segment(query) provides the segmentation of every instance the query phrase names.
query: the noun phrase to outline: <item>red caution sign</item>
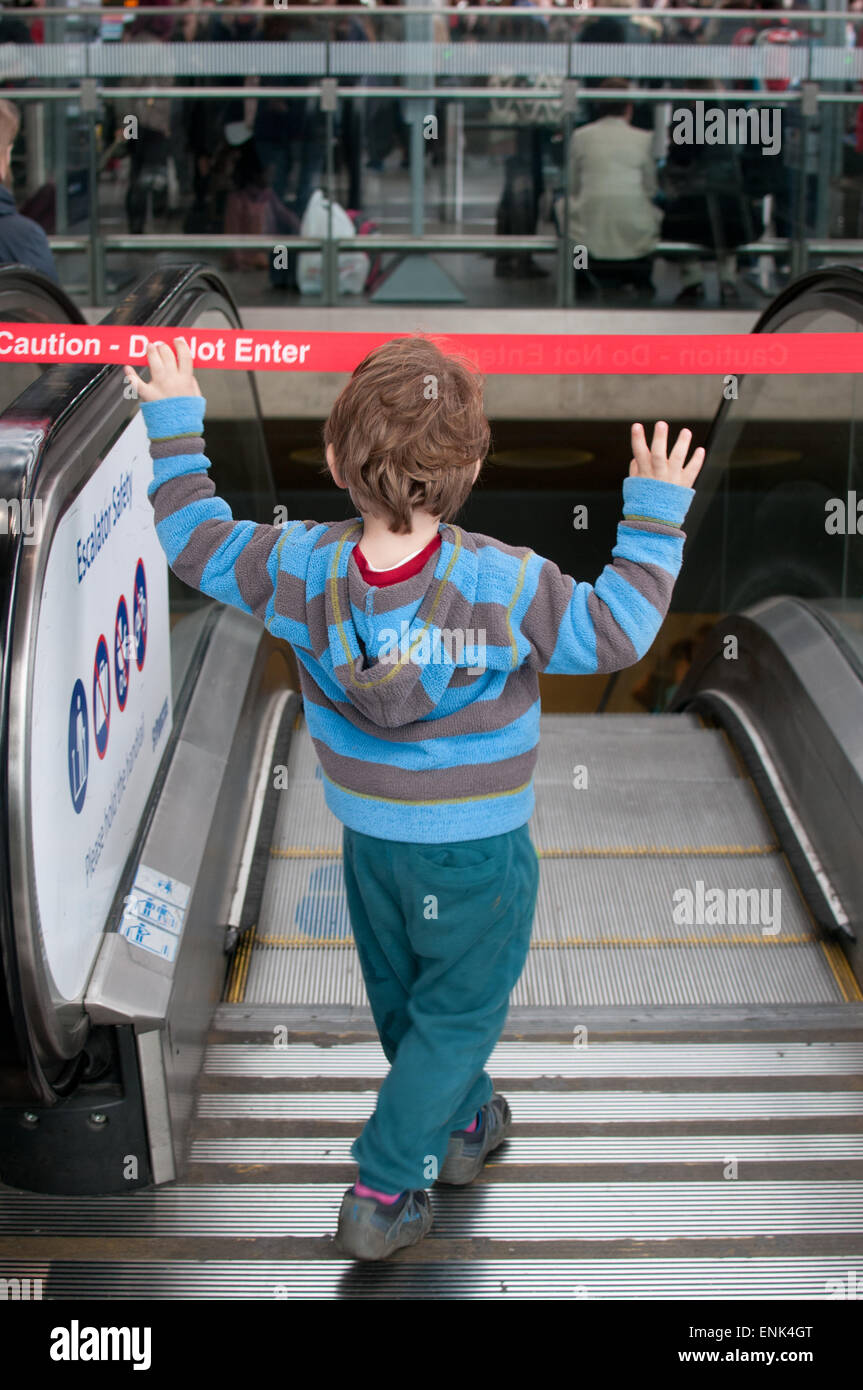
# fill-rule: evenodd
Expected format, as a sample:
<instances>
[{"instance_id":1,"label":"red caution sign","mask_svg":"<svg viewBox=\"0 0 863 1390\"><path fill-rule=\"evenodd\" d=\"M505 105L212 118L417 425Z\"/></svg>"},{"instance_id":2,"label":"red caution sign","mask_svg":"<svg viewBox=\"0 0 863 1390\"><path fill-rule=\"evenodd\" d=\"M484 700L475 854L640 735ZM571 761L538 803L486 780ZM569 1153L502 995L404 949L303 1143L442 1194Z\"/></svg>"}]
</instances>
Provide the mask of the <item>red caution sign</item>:
<instances>
[{"instance_id":1,"label":"red caution sign","mask_svg":"<svg viewBox=\"0 0 863 1390\"><path fill-rule=\"evenodd\" d=\"M485 375L589 374L594 375L833 374L863 372L863 334L851 332L699 335L593 334L425 334L445 351L466 354ZM0 365L8 361L75 364L145 365L148 342L186 338L197 370L209 368L295 372L350 373L377 345L412 334L256 330L9 324L0 327Z\"/></svg>"}]
</instances>

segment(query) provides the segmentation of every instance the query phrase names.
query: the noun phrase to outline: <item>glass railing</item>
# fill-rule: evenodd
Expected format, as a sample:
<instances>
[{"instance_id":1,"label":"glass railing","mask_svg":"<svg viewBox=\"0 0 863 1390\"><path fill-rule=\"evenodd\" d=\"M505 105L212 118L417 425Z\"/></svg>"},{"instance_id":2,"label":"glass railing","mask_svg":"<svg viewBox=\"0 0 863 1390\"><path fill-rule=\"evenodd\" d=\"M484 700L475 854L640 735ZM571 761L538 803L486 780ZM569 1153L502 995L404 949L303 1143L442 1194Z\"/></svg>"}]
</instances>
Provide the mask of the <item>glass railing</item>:
<instances>
[{"instance_id":1,"label":"glass railing","mask_svg":"<svg viewBox=\"0 0 863 1390\"><path fill-rule=\"evenodd\" d=\"M806 599L863 600L863 532L858 531L857 497L863 498L863 459L859 418L863 405L858 373L801 375L777 373L734 377L733 394L722 402L707 441L707 459L687 523L688 553L675 594L675 607L704 612L733 612L779 593ZM755 329L762 333L859 333L863 361L863 271L848 267L811 273L773 303Z\"/></svg>"},{"instance_id":2,"label":"glass railing","mask_svg":"<svg viewBox=\"0 0 863 1390\"><path fill-rule=\"evenodd\" d=\"M638 304L761 308L791 277L823 264L863 258L863 14L831 10L631 9L529 4L519 7L259 6L18 10L0 20L0 96L15 102L23 119L11 170L17 203L46 228L64 285L92 303L104 303L160 260L201 255L224 272L243 305L438 303L514 307Z\"/></svg>"}]
</instances>

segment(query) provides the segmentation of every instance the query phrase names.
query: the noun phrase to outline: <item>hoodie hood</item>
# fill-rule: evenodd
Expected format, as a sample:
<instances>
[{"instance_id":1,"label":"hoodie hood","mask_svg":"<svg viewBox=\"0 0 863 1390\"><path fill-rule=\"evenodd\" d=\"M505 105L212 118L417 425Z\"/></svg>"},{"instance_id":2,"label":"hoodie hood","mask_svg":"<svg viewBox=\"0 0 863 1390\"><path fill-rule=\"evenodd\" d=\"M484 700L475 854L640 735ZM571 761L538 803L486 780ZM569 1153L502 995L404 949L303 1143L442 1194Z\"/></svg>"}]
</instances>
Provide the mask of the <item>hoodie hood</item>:
<instances>
[{"instance_id":1,"label":"hoodie hood","mask_svg":"<svg viewBox=\"0 0 863 1390\"><path fill-rule=\"evenodd\" d=\"M477 588L478 556L473 537L449 523L440 523L441 546L416 576L381 589L366 583L351 555L363 532L359 517L338 528L342 533L333 540L324 593L329 657L334 677L353 706L376 725L393 729L426 717L434 711L454 678L461 683L473 680L486 669L487 655L484 633L475 631L472 622Z\"/></svg>"}]
</instances>

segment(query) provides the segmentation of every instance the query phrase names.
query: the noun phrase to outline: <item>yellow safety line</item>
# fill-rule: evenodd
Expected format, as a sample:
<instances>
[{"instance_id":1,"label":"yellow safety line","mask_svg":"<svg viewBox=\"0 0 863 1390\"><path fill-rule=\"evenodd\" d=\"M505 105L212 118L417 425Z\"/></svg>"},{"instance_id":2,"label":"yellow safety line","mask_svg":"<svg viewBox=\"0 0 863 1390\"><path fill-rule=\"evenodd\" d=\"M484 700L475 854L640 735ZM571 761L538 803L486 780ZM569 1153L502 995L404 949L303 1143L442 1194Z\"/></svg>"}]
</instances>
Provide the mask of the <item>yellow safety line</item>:
<instances>
[{"instance_id":1,"label":"yellow safety line","mask_svg":"<svg viewBox=\"0 0 863 1390\"><path fill-rule=\"evenodd\" d=\"M307 858L341 858L343 852L339 849L335 849L304 847L294 847L283 849L270 846L269 852L271 857L284 859Z\"/></svg>"},{"instance_id":2,"label":"yellow safety line","mask_svg":"<svg viewBox=\"0 0 863 1390\"><path fill-rule=\"evenodd\" d=\"M623 846L604 848L577 848L537 849L538 858L626 858L692 856L739 856L754 855L765 856L777 853L777 846L756 846L747 847L737 846L683 846L679 847ZM341 858L342 851L336 848L297 846L284 848L271 846L269 852L271 857L285 859L308 858Z\"/></svg>"},{"instance_id":3,"label":"yellow safety line","mask_svg":"<svg viewBox=\"0 0 863 1390\"><path fill-rule=\"evenodd\" d=\"M531 943L531 949L552 949L564 947L651 947L748 945L762 946L814 944L817 939L813 936L796 934L784 936L780 933L776 938L757 935L736 935L717 937L692 936L684 937L608 937L586 938L571 936L559 938L534 939ZM334 947L353 946L353 936L337 937L314 937L295 935L258 937L254 946L286 948L311 946L318 947Z\"/></svg>"},{"instance_id":4,"label":"yellow safety line","mask_svg":"<svg viewBox=\"0 0 863 1390\"><path fill-rule=\"evenodd\" d=\"M632 846L584 847L536 849L539 858L637 857L712 856L772 855L777 853L778 845L743 846L736 845L672 846L656 846L644 845Z\"/></svg>"},{"instance_id":5,"label":"yellow safety line","mask_svg":"<svg viewBox=\"0 0 863 1390\"><path fill-rule=\"evenodd\" d=\"M227 991L227 1003L243 1003L245 990L252 953L255 944L256 925L252 925L243 935L234 956Z\"/></svg>"},{"instance_id":6,"label":"yellow safety line","mask_svg":"<svg viewBox=\"0 0 863 1390\"><path fill-rule=\"evenodd\" d=\"M822 940L820 943L832 973L843 996L844 1002L858 1002L863 1000L863 993L844 952L839 942Z\"/></svg>"}]
</instances>

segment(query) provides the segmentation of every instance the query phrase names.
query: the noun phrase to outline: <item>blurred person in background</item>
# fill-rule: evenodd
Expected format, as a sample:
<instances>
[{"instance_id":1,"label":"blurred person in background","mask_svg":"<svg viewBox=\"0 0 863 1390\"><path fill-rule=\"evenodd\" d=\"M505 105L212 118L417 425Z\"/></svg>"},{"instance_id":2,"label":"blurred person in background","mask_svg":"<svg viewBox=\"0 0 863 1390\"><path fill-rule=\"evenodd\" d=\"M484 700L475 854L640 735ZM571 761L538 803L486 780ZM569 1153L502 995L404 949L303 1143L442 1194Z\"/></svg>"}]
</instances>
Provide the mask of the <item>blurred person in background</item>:
<instances>
[{"instance_id":1,"label":"blurred person in background","mask_svg":"<svg viewBox=\"0 0 863 1390\"><path fill-rule=\"evenodd\" d=\"M489 114L489 125L512 126L515 136L515 151L504 160L504 187L496 210L496 235L527 236L536 234L544 186L545 151L553 129L559 128L560 119L559 82L543 73L529 77L517 72L502 71L495 75L494 84L501 88L537 90L537 100L502 97L491 100ZM514 6L527 12L522 15L504 17L492 27L496 38L507 44L548 41L547 16L530 0L514 0ZM550 273L538 264L529 253L495 254L495 276L506 278L545 278Z\"/></svg>"},{"instance_id":2,"label":"blurred person in background","mask_svg":"<svg viewBox=\"0 0 863 1390\"><path fill-rule=\"evenodd\" d=\"M663 172L664 217L662 227L662 240L689 242L702 246L716 260L721 303L735 303L739 298L737 286L738 266L736 247L761 235L763 224L757 198L747 189L743 154L752 154L748 148L730 144L680 144L671 139ZM704 271L701 256L686 256L680 263L682 288L675 302L679 304L696 304L704 299ZM690 79L686 86L707 93L722 86L716 79ZM675 114L685 111L695 112L695 102L675 102ZM767 165L777 164L777 160L765 158L756 147L756 157Z\"/></svg>"},{"instance_id":3,"label":"blurred person in background","mask_svg":"<svg viewBox=\"0 0 863 1390\"><path fill-rule=\"evenodd\" d=\"M136 119L134 134L127 135L123 129L117 131L131 162L126 198L126 209L129 233L133 235L144 233L149 205L155 218L163 217L168 209L169 179L168 163L172 152L172 104L169 96L138 98L118 98L118 116L123 125L130 116ZM168 43L174 35L175 21L172 13L161 15L138 15L123 32L122 43L151 45ZM155 86L168 88L173 84L170 77L133 75L121 79L119 87ZM171 0L148 0L148 5L168 10Z\"/></svg>"},{"instance_id":4,"label":"blurred person in background","mask_svg":"<svg viewBox=\"0 0 863 1390\"><path fill-rule=\"evenodd\" d=\"M213 99L186 99L183 105L183 120L193 174L193 200L183 225L187 233L222 231L226 193L225 168L231 157L225 135L226 128L246 123L250 98L240 90L238 96ZM258 0L244 5L240 0L226 0L225 5L213 6L212 15L198 16L183 15L180 22L186 41L213 43L251 42L260 39L263 15ZM242 89L254 86L256 78L235 74L206 75L183 79L186 86L214 86ZM209 7L211 0L201 0Z\"/></svg>"},{"instance_id":5,"label":"blurred person in background","mask_svg":"<svg viewBox=\"0 0 863 1390\"><path fill-rule=\"evenodd\" d=\"M652 298L652 257L659 239L662 214L655 201L658 187L652 132L636 129L631 123L633 105L625 96L630 86L625 78L615 77L602 80L601 89L621 92L620 100L595 102L593 120L573 132L568 153L570 186L568 237L571 244L587 247L587 271L576 269L576 285L579 292L594 286L610 288L634 287L641 297Z\"/></svg>"},{"instance_id":6,"label":"blurred person in background","mask_svg":"<svg viewBox=\"0 0 863 1390\"><path fill-rule=\"evenodd\" d=\"M577 39L578 43L617 44L640 44L649 43L662 38L664 29L669 26L661 26L648 15L631 17L627 15L613 16L590 17L578 28ZM631 121L632 127L652 131L654 123L653 103L641 102L633 105ZM635 0L602 0L602 8L635 8ZM606 79L601 76L584 77L583 87L587 90L601 86ZM655 79L638 79L641 87L659 87L662 81ZM672 40L666 34L666 41Z\"/></svg>"},{"instance_id":7,"label":"blurred person in background","mask_svg":"<svg viewBox=\"0 0 863 1390\"><path fill-rule=\"evenodd\" d=\"M10 178L13 147L20 128L20 118L17 108L7 101L0 99L0 263L20 263L43 273L59 284L59 279L45 231L34 221L18 212L8 182Z\"/></svg>"},{"instance_id":8,"label":"blurred person in background","mask_svg":"<svg viewBox=\"0 0 863 1390\"><path fill-rule=\"evenodd\" d=\"M301 220L307 203L319 180L324 163L326 120L318 97L294 98L268 97L264 95L268 87L306 88L311 80L308 76L295 74L281 75L261 75L257 80L258 97L251 114L251 127L258 155L265 172L266 180L279 200L290 206ZM323 42L327 36L326 22L314 15L314 6L294 6L290 14L283 11L267 14L262 20L260 36L264 42L291 43ZM293 195L289 196L289 187L294 187Z\"/></svg>"},{"instance_id":9,"label":"blurred person in background","mask_svg":"<svg viewBox=\"0 0 863 1390\"><path fill-rule=\"evenodd\" d=\"M404 118L401 99L384 97L366 100L366 124L367 168L379 172L383 170L384 162L396 145L401 151L401 169L409 168L410 130ZM382 0L369 19L372 41L380 43L401 43L406 41L406 16L386 14L386 7L401 4L403 0ZM375 83L382 87L399 85L400 77L394 74L383 75L375 73Z\"/></svg>"}]
</instances>

